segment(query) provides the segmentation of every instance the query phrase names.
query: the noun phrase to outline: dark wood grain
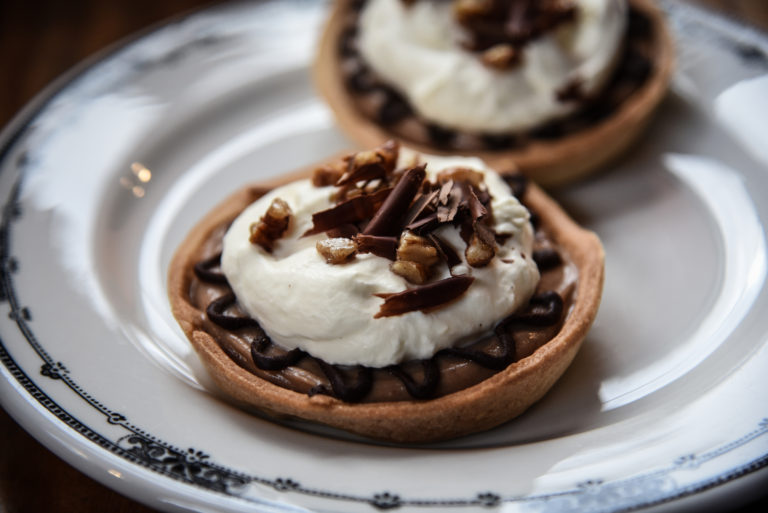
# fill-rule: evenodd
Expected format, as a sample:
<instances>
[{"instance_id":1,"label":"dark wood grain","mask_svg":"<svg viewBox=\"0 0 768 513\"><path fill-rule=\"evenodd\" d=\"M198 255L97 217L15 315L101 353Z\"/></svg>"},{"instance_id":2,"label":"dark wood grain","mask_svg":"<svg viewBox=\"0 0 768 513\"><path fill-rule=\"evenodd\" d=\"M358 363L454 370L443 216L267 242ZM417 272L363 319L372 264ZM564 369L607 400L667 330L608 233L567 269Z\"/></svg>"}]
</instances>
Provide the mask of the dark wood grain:
<instances>
[{"instance_id":1,"label":"dark wood grain","mask_svg":"<svg viewBox=\"0 0 768 513\"><path fill-rule=\"evenodd\" d=\"M21 108L50 82L82 60L134 33L168 18L213 3L209 0L0 0L0 70L2 93L0 97L0 125L5 125ZM0 513L52 512L69 513L123 512L146 513L154 511L116 493L94 481L62 461L24 432L4 411L0 410ZM768 31L768 0L689 0L694 3L722 12L729 16Z\"/></svg>"}]
</instances>

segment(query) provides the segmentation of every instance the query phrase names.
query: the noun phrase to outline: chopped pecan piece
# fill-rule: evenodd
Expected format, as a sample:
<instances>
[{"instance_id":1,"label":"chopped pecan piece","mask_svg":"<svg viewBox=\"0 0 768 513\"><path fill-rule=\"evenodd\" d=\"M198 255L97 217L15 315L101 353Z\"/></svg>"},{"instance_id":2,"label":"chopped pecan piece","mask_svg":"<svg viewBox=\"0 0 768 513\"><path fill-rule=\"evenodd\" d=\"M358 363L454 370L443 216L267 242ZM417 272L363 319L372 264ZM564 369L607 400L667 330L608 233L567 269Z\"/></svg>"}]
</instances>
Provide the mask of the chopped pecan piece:
<instances>
[{"instance_id":1,"label":"chopped pecan piece","mask_svg":"<svg viewBox=\"0 0 768 513\"><path fill-rule=\"evenodd\" d=\"M493 8L493 0L455 0L453 7L455 16L460 20L470 17L487 14L490 13Z\"/></svg>"},{"instance_id":2,"label":"chopped pecan piece","mask_svg":"<svg viewBox=\"0 0 768 513\"><path fill-rule=\"evenodd\" d=\"M390 269L393 273L405 278L409 283L421 284L425 283L429 277L429 270L427 266L416 262L397 260L391 264Z\"/></svg>"},{"instance_id":3,"label":"chopped pecan piece","mask_svg":"<svg viewBox=\"0 0 768 513\"><path fill-rule=\"evenodd\" d=\"M399 152L399 143L393 140L385 142L381 147L371 150L358 152L346 157L347 169L335 184L341 186L360 181L365 181L383 177L393 172L395 167Z\"/></svg>"},{"instance_id":4,"label":"chopped pecan piece","mask_svg":"<svg viewBox=\"0 0 768 513\"><path fill-rule=\"evenodd\" d=\"M465 251L465 256L468 264L473 267L483 267L491 261L495 254L495 248L487 244L480 239L477 234L473 234L469 244Z\"/></svg>"},{"instance_id":5,"label":"chopped pecan piece","mask_svg":"<svg viewBox=\"0 0 768 513\"><path fill-rule=\"evenodd\" d=\"M332 264L341 264L349 260L357 252L357 245L353 239L338 237L336 238L330 238L321 240L316 243L316 250L325 258L327 263Z\"/></svg>"},{"instance_id":6,"label":"chopped pecan piece","mask_svg":"<svg viewBox=\"0 0 768 513\"><path fill-rule=\"evenodd\" d=\"M321 187L333 185L338 181L344 172L343 167L336 163L334 164L325 164L315 169L312 176L312 184L317 187Z\"/></svg>"},{"instance_id":7,"label":"chopped pecan piece","mask_svg":"<svg viewBox=\"0 0 768 513\"><path fill-rule=\"evenodd\" d=\"M521 59L521 52L510 44L502 43L493 46L482 52L481 57L482 62L488 67L500 70L504 70L518 64Z\"/></svg>"},{"instance_id":8,"label":"chopped pecan piece","mask_svg":"<svg viewBox=\"0 0 768 513\"><path fill-rule=\"evenodd\" d=\"M437 249L425 238L408 231L401 236L397 251L397 259L390 267L393 272L403 277L411 283L422 284L429 278L431 267L439 261L440 257Z\"/></svg>"},{"instance_id":9,"label":"chopped pecan piece","mask_svg":"<svg viewBox=\"0 0 768 513\"><path fill-rule=\"evenodd\" d=\"M405 231L401 236L397 251L397 259L419 263L428 266L433 265L439 261L437 249L425 238L417 235L409 231Z\"/></svg>"},{"instance_id":10,"label":"chopped pecan piece","mask_svg":"<svg viewBox=\"0 0 768 513\"><path fill-rule=\"evenodd\" d=\"M462 181L470 184L475 188L479 189L484 182L484 174L471 168L461 167L454 167L440 171L437 176L438 183L444 184L450 181L458 182Z\"/></svg>"},{"instance_id":11,"label":"chopped pecan piece","mask_svg":"<svg viewBox=\"0 0 768 513\"><path fill-rule=\"evenodd\" d=\"M474 223L474 229L465 251L465 256L468 264L473 267L482 267L488 264L493 258L495 254L495 239L492 230L483 224L479 223Z\"/></svg>"},{"instance_id":12,"label":"chopped pecan piece","mask_svg":"<svg viewBox=\"0 0 768 513\"><path fill-rule=\"evenodd\" d=\"M249 241L253 244L258 244L268 252L272 252L275 241L282 237L288 227L292 213L290 206L283 200L279 198L275 198L270 205L265 213L261 218L259 222L251 224Z\"/></svg>"}]
</instances>

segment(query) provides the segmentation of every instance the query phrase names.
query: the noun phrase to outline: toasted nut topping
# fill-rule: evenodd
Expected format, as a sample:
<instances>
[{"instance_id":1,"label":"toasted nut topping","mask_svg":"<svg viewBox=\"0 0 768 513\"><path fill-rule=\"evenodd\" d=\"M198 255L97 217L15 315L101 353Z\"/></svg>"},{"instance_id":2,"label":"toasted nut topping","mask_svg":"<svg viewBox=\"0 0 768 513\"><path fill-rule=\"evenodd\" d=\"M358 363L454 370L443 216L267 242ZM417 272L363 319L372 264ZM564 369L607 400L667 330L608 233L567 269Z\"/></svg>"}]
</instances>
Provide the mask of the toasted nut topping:
<instances>
[{"instance_id":1,"label":"toasted nut topping","mask_svg":"<svg viewBox=\"0 0 768 513\"><path fill-rule=\"evenodd\" d=\"M339 180L343 173L343 167L340 162L335 164L325 164L315 169L312 176L312 184L317 187L321 187L333 185Z\"/></svg>"},{"instance_id":2,"label":"toasted nut topping","mask_svg":"<svg viewBox=\"0 0 768 513\"><path fill-rule=\"evenodd\" d=\"M459 182L466 182L479 189L484 180L484 175L480 172L470 168L460 167L455 167L446 169L438 173L437 179L439 184L444 184L450 181Z\"/></svg>"},{"instance_id":3,"label":"toasted nut topping","mask_svg":"<svg viewBox=\"0 0 768 513\"><path fill-rule=\"evenodd\" d=\"M353 177L356 179L367 179L368 177L354 175L360 175L364 168L371 166L381 166L381 170L383 174L387 174L393 171L395 167L399 153L399 143L394 140L389 140L377 148L370 150L365 150L352 154L345 158L347 165L347 169L345 175L341 181Z\"/></svg>"},{"instance_id":4,"label":"toasted nut topping","mask_svg":"<svg viewBox=\"0 0 768 513\"><path fill-rule=\"evenodd\" d=\"M429 267L417 262L398 260L391 264L390 268L393 273L403 277L409 282L417 284L422 284L426 282L429 276Z\"/></svg>"},{"instance_id":5,"label":"toasted nut topping","mask_svg":"<svg viewBox=\"0 0 768 513\"><path fill-rule=\"evenodd\" d=\"M251 224L249 241L254 244L258 244L270 253L273 250L274 242L282 236L288 227L292 213L290 206L283 200L279 198L275 198L270 205L266 212L261 218L259 222Z\"/></svg>"},{"instance_id":6,"label":"toasted nut topping","mask_svg":"<svg viewBox=\"0 0 768 513\"><path fill-rule=\"evenodd\" d=\"M317 251L325 258L327 263L332 264L341 264L349 260L357 252L357 245L353 239L339 237L337 238L330 238L318 241L316 244Z\"/></svg>"},{"instance_id":7,"label":"toasted nut topping","mask_svg":"<svg viewBox=\"0 0 768 513\"><path fill-rule=\"evenodd\" d=\"M465 252L465 256L468 264L473 267L482 267L486 265L491 261L495 254L495 247L485 242L475 233L473 233L469 243L466 248Z\"/></svg>"},{"instance_id":8,"label":"toasted nut topping","mask_svg":"<svg viewBox=\"0 0 768 513\"><path fill-rule=\"evenodd\" d=\"M375 150L366 150L355 153L350 157L349 166L350 169L357 169L367 165L378 164L383 163L384 159L378 150L374 149Z\"/></svg>"},{"instance_id":9,"label":"toasted nut topping","mask_svg":"<svg viewBox=\"0 0 768 513\"><path fill-rule=\"evenodd\" d=\"M405 278L412 283L421 284L425 282L429 277L430 273L430 268L440 260L437 249L425 238L417 235L409 231L404 231L401 236L397 250L397 259L391 266L391 271Z\"/></svg>"},{"instance_id":10,"label":"toasted nut topping","mask_svg":"<svg viewBox=\"0 0 768 513\"><path fill-rule=\"evenodd\" d=\"M507 69L519 62L520 58L520 52L516 48L509 44L502 43L493 46L482 52L481 59L485 65L493 68L502 70Z\"/></svg>"},{"instance_id":11,"label":"toasted nut topping","mask_svg":"<svg viewBox=\"0 0 768 513\"><path fill-rule=\"evenodd\" d=\"M493 0L456 0L454 3L454 13L460 20L466 18L486 14L490 12L493 6Z\"/></svg>"},{"instance_id":12,"label":"toasted nut topping","mask_svg":"<svg viewBox=\"0 0 768 513\"><path fill-rule=\"evenodd\" d=\"M400 239L397 251L397 259L403 261L408 261L420 263L428 267L438 262L439 258L437 250L426 238L417 235L409 231L404 231Z\"/></svg>"}]
</instances>

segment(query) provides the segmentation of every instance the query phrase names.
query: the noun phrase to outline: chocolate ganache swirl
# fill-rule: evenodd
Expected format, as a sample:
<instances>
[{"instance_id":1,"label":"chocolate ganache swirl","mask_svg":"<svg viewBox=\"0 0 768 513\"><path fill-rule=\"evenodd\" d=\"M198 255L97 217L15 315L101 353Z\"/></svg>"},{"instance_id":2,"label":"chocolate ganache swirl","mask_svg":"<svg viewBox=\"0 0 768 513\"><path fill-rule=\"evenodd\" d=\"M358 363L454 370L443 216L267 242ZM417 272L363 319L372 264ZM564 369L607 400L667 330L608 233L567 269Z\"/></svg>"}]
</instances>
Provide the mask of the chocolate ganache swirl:
<instances>
[{"instance_id":1,"label":"chocolate ganache swirl","mask_svg":"<svg viewBox=\"0 0 768 513\"><path fill-rule=\"evenodd\" d=\"M493 331L466 345L444 349L427 359L410 361L382 368L329 364L299 349L287 350L274 343L257 322L243 311L219 266L221 254L221 240L228 227L228 222L212 232L203 249L205 256L196 263L189 290L189 300L204 314L203 327L218 343L224 352L240 367L281 387L308 395L325 394L347 402L365 402L423 400L439 397L475 385L517 361L528 356L556 335L571 306L577 278L575 266L561 253L536 221L536 213L531 213L536 235L532 257L539 267L541 278L535 293L526 307L500 320ZM524 204L526 181L518 175L508 175L506 179L515 194Z\"/></svg>"}]
</instances>

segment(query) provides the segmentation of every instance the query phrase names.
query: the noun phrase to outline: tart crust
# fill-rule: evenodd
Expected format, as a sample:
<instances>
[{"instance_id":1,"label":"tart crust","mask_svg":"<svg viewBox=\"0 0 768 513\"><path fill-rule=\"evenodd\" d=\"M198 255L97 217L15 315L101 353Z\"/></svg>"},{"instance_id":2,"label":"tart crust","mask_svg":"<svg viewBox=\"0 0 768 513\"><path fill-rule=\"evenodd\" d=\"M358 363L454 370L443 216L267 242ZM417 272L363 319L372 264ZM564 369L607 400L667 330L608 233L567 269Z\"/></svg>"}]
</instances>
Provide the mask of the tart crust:
<instances>
[{"instance_id":1,"label":"tart crust","mask_svg":"<svg viewBox=\"0 0 768 513\"><path fill-rule=\"evenodd\" d=\"M628 0L631 6L646 16L651 23L653 72L644 84L627 99L608 117L595 125L553 140L534 140L517 149L471 151L446 149L404 140L408 146L425 153L438 154L458 153L478 156L495 169L508 169L511 164L542 186L549 187L573 182L607 166L629 148L643 133L656 109L666 94L674 65L674 45L664 17L653 0ZM313 69L313 76L316 87L332 109L343 132L361 147L374 147L389 139L398 136L361 113L343 82L338 47L345 20L347 1L336 1L323 33Z\"/></svg>"},{"instance_id":2,"label":"tart crust","mask_svg":"<svg viewBox=\"0 0 768 513\"><path fill-rule=\"evenodd\" d=\"M541 226L578 269L578 281L573 305L557 335L533 353L476 385L435 399L365 403L348 403L326 395L309 396L278 386L258 377L237 365L221 348L215 339L202 328L205 313L191 304L189 297L194 265L203 257L205 243L217 228L233 219L250 203L275 186L310 175L311 169L306 169L276 182L246 188L234 194L203 218L182 243L171 261L168 283L172 312L220 390L240 406L254 408L270 416L304 419L375 439L404 443L417 443L443 440L489 429L505 422L520 414L545 394L571 363L595 318L601 298L604 270L604 255L602 245L595 234L580 227L549 197L534 184L529 184L524 202L539 214Z\"/></svg>"}]
</instances>

